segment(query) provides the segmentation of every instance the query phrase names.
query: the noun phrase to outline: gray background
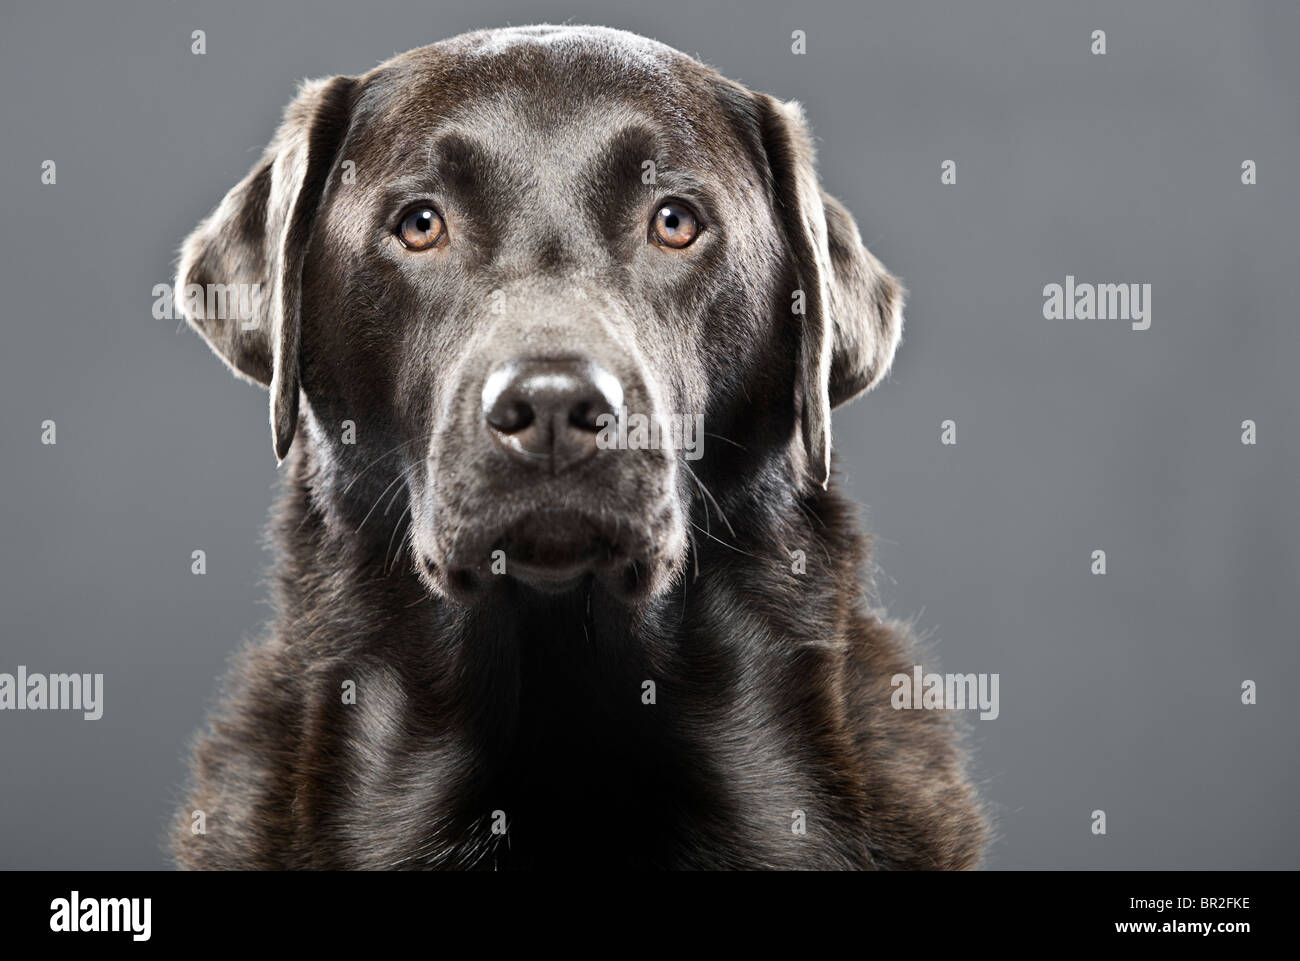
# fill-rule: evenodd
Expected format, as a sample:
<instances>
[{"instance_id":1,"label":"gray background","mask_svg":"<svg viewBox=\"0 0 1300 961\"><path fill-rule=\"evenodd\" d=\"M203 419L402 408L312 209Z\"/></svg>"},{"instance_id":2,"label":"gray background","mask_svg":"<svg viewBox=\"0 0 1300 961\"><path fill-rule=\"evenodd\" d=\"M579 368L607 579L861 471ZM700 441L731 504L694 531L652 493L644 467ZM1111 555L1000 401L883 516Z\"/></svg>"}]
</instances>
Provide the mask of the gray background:
<instances>
[{"instance_id":1,"label":"gray background","mask_svg":"<svg viewBox=\"0 0 1300 961\"><path fill-rule=\"evenodd\" d=\"M854 211L868 244L911 288L905 340L889 383L836 415L836 441L850 494L870 507L882 603L929 635L945 670L1001 673L1001 718L972 724L978 775L1000 824L987 864L996 868L1299 868L1295 703L1300 595L1297 432L1300 14L1297 4L1128 3L582 2L163 2L5 3L0 28L0 311L0 484L0 670L105 672L106 712L98 723L62 712L0 713L0 867L157 867L165 864L158 841L183 779L183 754L229 654L267 618L261 531L276 480L263 392L235 381L193 333L150 316L153 285L170 282L178 242L250 167L301 77L362 72L395 52L475 28L549 20L630 28L697 55L737 81L805 103L818 136L824 183ZM1153 327L1136 333L1123 321L1044 321L1042 287L1069 274L1087 282L1153 284ZM939 423L958 420L958 446L940 446ZM1109 836L1089 833L1092 809L1107 810ZM208 575L190 575L190 550L207 550ZM1259 446L1240 444L1240 422L1258 421ZM1089 55L1092 29L1107 30L1108 55ZM1241 706L1239 684L1258 681L1259 705ZM1257 161L1259 185L1241 186L1240 162ZM792 29L808 31L808 55L790 54ZM942 160L958 162L958 185L940 186ZM58 421L58 446L39 444L45 418ZM1109 574L1089 573L1093 549L1108 551ZM207 30L208 54L190 54L192 29ZM40 184L42 160L58 162L58 184Z\"/></svg>"}]
</instances>

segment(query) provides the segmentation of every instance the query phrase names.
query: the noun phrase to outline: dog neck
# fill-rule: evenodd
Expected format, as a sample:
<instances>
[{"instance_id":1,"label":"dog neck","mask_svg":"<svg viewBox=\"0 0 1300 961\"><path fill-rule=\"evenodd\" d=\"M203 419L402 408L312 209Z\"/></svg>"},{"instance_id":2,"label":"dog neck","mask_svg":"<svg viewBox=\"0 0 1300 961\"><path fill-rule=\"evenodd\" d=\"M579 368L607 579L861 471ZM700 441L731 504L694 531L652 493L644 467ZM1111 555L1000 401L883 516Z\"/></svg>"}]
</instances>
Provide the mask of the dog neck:
<instances>
[{"instance_id":1,"label":"dog neck","mask_svg":"<svg viewBox=\"0 0 1300 961\"><path fill-rule=\"evenodd\" d=\"M842 738L838 685L824 682L842 676L850 611L843 600L855 596L861 541L840 515L847 507L833 493L817 490L796 503L780 504L767 489L719 500L708 518L700 500L691 557L669 593L632 607L590 583L563 595L545 596L505 578L478 602L466 605L432 596L414 574L409 557L395 562L380 536L364 542L337 528L312 501L314 471L306 456L291 457L278 520L278 638L313 689L302 694L311 703L331 703L353 684L356 724L310 740L324 752L316 764L359 763L338 758L384 757L398 745L428 774L431 795L468 798L467 804L564 820L564 805L581 796L586 810L626 811L628 805L709 803L712 816L725 817L730 805L771 804L775 771L795 808L851 790L805 783L794 746L810 736ZM597 845L603 833L595 827L585 833Z\"/></svg>"}]
</instances>

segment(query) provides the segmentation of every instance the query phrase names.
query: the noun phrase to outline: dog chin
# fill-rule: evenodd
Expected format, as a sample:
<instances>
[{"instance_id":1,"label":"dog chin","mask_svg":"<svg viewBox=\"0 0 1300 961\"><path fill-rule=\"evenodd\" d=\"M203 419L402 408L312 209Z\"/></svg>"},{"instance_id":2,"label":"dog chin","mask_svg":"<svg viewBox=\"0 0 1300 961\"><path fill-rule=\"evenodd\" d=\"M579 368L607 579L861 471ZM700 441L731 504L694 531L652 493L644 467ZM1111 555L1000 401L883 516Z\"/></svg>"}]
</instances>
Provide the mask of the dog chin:
<instances>
[{"instance_id":1,"label":"dog chin","mask_svg":"<svg viewBox=\"0 0 1300 961\"><path fill-rule=\"evenodd\" d=\"M446 559L439 564L438 553L420 552L421 562L416 566L427 586L452 600L468 604L480 601L505 584L516 584L541 595L557 595L586 590L596 584L624 603L637 604L667 591L684 561L684 533L675 508L654 523L609 513L595 514L573 509L542 509L522 513L495 524L468 522L458 525L453 549L440 553Z\"/></svg>"}]
</instances>

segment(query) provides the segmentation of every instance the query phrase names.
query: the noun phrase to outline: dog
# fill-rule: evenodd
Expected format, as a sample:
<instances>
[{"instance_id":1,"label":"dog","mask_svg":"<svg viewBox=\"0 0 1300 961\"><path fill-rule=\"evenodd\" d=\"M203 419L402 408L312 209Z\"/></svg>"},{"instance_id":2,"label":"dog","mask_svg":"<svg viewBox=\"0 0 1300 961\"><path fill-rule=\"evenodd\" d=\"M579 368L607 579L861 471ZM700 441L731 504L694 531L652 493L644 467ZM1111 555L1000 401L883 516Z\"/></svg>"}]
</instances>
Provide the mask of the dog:
<instances>
[{"instance_id":1,"label":"dog","mask_svg":"<svg viewBox=\"0 0 1300 961\"><path fill-rule=\"evenodd\" d=\"M192 787L168 841L180 867L214 869L493 869L600 866L639 869L964 869L978 867L989 829L950 714L892 709L890 678L915 667L907 632L864 605L865 535L831 480L831 411L884 378L900 339L904 288L863 245L852 216L820 187L802 107L748 89L661 43L606 28L541 26L476 32L402 54L362 76L305 82L260 161L183 243L177 287L249 286L258 292L254 309L235 319L194 297L185 316L237 375L269 388L271 432L284 483L274 518L276 615L268 638L243 650L193 754Z\"/></svg>"}]
</instances>

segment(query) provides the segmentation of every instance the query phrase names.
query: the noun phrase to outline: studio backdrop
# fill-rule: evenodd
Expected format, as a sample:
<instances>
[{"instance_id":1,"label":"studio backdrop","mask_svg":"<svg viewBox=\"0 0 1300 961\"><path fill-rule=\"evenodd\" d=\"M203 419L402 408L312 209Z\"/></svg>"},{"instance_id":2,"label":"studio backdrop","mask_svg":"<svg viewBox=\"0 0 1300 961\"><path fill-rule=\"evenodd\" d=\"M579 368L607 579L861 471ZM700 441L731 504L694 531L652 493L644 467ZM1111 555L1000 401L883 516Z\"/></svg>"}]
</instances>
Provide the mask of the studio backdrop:
<instances>
[{"instance_id":1,"label":"studio backdrop","mask_svg":"<svg viewBox=\"0 0 1300 961\"><path fill-rule=\"evenodd\" d=\"M974 776L995 827L988 868L1298 868L1295 798L1300 787L1293 681L1300 673L1300 403L1297 274L1300 267L1300 7L1293 3L1125 2L654 2L130 0L106 5L50 0L0 9L0 490L0 674L91 675L85 710L0 710L0 868L164 868L163 832L183 794L186 752L229 658L269 617L262 534L277 482L263 391L235 380L156 291L173 281L179 243L251 166L302 78L362 73L396 52L474 29L532 22L591 23L631 30L685 51L749 87L802 103L816 137L822 184L854 213L865 243L909 288L903 340L889 378L833 419L838 474L873 534L874 605L914 626L924 669L996 680L996 708L963 712Z\"/></svg>"}]
</instances>

